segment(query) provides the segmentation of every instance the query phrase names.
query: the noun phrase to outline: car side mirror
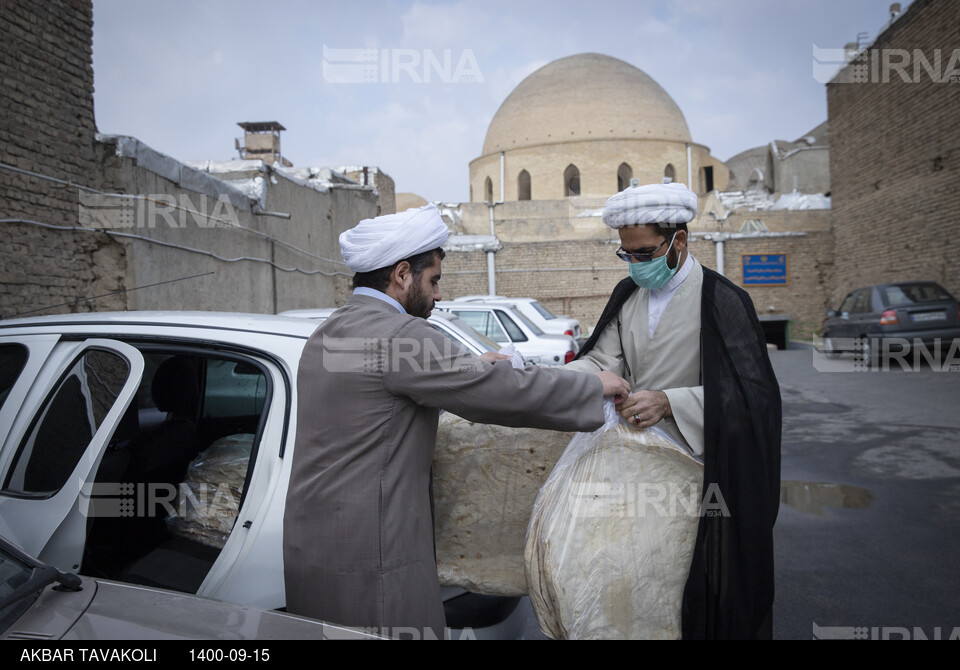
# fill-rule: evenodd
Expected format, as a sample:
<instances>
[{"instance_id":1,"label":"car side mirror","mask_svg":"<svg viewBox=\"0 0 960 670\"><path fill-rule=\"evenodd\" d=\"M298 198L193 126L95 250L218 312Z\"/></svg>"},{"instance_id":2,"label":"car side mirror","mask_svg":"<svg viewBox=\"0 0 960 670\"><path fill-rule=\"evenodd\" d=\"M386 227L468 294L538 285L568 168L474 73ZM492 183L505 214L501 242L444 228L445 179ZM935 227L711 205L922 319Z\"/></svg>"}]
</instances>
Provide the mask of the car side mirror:
<instances>
[{"instance_id":1,"label":"car side mirror","mask_svg":"<svg viewBox=\"0 0 960 670\"><path fill-rule=\"evenodd\" d=\"M831 309L826 312L826 313L828 317L833 317L837 316L837 311L832 309Z\"/></svg>"}]
</instances>

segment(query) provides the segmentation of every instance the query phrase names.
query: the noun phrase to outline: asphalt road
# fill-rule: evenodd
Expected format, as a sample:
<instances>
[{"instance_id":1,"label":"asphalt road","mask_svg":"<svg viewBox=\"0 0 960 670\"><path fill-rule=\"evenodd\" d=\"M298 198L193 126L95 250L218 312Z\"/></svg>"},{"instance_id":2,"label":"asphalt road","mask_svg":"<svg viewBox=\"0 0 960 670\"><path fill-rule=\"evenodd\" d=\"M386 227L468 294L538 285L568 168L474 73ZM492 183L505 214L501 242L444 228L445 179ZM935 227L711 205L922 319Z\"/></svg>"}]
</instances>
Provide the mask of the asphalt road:
<instances>
[{"instance_id":1,"label":"asphalt road","mask_svg":"<svg viewBox=\"0 0 960 670\"><path fill-rule=\"evenodd\" d=\"M894 639L907 638L960 636L960 397L960 371L939 371L927 365L908 365L905 371L895 360L888 371L862 371L849 356L830 362L811 350L774 351L772 359L781 387L784 410L781 480L781 507L775 531L776 589L774 636L778 639L804 639L832 637Z\"/></svg>"}]
</instances>

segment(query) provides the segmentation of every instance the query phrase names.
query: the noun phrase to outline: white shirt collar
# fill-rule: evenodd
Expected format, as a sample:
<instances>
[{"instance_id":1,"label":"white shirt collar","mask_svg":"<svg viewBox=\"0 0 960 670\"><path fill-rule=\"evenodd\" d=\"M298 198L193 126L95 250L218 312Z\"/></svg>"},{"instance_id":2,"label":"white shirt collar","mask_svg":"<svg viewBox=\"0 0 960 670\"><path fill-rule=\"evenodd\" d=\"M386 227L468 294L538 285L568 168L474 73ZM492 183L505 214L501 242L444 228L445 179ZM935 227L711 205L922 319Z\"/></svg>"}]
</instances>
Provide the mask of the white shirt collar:
<instances>
[{"instance_id":1,"label":"white shirt collar","mask_svg":"<svg viewBox=\"0 0 960 670\"><path fill-rule=\"evenodd\" d=\"M393 306L402 314L408 314L401 304L393 298L383 292L367 287L358 287L354 289L353 294L358 295L364 295L370 297L376 298Z\"/></svg>"}]
</instances>

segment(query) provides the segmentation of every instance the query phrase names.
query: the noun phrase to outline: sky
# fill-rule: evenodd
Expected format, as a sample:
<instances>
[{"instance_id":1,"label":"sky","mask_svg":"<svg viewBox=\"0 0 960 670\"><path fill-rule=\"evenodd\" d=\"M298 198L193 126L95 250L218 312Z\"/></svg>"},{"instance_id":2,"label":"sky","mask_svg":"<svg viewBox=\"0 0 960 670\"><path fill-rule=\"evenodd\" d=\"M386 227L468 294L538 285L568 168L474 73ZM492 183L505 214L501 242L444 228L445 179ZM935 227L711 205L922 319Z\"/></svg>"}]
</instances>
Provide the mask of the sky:
<instances>
[{"instance_id":1,"label":"sky","mask_svg":"<svg viewBox=\"0 0 960 670\"><path fill-rule=\"evenodd\" d=\"M430 201L468 201L469 162L480 155L487 127L504 98L527 76L553 60L578 53L603 53L629 62L653 77L679 104L695 142L706 145L721 161L775 139L796 140L827 119L826 90L814 65L813 48L841 49L848 42L870 43L888 23L890 0L684 0L680 2L637 0L496 0L459 2L275 0L94 0L93 55L96 123L100 133L130 135L181 161L235 159L234 139L243 137L237 121L278 121L287 129L281 136L283 154L296 166L376 165L394 179L397 192L415 192Z\"/></svg>"}]
</instances>

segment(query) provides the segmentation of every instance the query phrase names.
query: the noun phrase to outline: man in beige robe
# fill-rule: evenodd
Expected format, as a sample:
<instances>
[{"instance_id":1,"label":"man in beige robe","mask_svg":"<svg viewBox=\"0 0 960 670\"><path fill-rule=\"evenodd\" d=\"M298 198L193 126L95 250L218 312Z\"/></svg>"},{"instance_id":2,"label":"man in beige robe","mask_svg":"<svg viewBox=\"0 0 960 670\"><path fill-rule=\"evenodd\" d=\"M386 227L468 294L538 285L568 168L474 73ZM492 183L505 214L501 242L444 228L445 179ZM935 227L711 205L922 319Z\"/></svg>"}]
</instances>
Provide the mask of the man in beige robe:
<instances>
[{"instance_id":1,"label":"man in beige robe","mask_svg":"<svg viewBox=\"0 0 960 670\"><path fill-rule=\"evenodd\" d=\"M616 407L623 418L642 428L658 425L676 437L681 437L704 462L703 498L696 545L684 593L682 618L683 638L768 638L772 636L773 573L773 530L779 507L780 447L782 415L780 393L756 311L748 294L730 281L696 262L688 253L686 224L697 215L697 196L680 183L630 187L608 199L602 221L618 231L622 244L616 255L628 262L629 276L616 286L595 330L568 368L580 371L610 370L626 376L634 392Z\"/></svg>"},{"instance_id":2,"label":"man in beige robe","mask_svg":"<svg viewBox=\"0 0 960 670\"><path fill-rule=\"evenodd\" d=\"M432 329L425 320L440 295L438 284L447 230L435 206L364 221L340 237L346 265L356 272L354 296L319 327L305 346L298 375L297 433L284 519L284 562L287 611L344 625L365 627L390 637L443 638L445 619L435 559L431 472L439 413L442 408L473 421L567 431L593 430L603 424L602 397L627 395L627 383L609 371L596 375L551 368L514 369L508 360L482 360Z\"/></svg>"},{"instance_id":3,"label":"man in beige robe","mask_svg":"<svg viewBox=\"0 0 960 670\"><path fill-rule=\"evenodd\" d=\"M584 355L564 368L585 372L609 370L627 379L633 392L629 399L618 407L622 416L638 427L659 426L699 456L703 455L703 388L700 382L700 307L703 269L686 248L686 229L675 233L674 245L677 251L674 263L679 265L677 272L660 289L637 289L623 305L616 320L601 332L594 346Z\"/></svg>"}]
</instances>

